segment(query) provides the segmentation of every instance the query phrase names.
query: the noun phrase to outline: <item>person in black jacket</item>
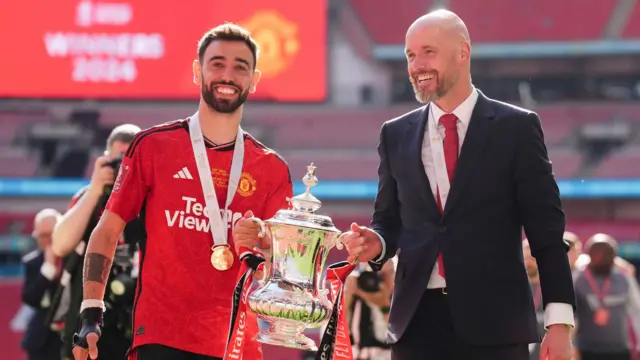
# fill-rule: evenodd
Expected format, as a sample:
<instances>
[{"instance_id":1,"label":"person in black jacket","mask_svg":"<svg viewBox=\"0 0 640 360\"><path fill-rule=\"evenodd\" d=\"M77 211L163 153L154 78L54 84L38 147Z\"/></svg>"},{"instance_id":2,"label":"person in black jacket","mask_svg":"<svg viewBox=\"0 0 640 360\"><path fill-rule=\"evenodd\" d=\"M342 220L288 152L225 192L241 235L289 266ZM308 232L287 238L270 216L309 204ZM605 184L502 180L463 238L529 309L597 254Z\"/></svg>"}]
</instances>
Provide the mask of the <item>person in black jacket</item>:
<instances>
[{"instance_id":1,"label":"person in black jacket","mask_svg":"<svg viewBox=\"0 0 640 360\"><path fill-rule=\"evenodd\" d=\"M25 281L22 291L22 301L36 310L29 321L21 345L28 355L28 360L59 360L61 356L61 348L62 342L60 336L52 330L45 320L52 297L58 283L59 269L59 258L55 256L51 248L51 235L54 227L61 215L58 211L51 209L44 209L35 216L33 236L38 244L38 249L24 256L23 261L25 269Z\"/></svg>"}]
</instances>

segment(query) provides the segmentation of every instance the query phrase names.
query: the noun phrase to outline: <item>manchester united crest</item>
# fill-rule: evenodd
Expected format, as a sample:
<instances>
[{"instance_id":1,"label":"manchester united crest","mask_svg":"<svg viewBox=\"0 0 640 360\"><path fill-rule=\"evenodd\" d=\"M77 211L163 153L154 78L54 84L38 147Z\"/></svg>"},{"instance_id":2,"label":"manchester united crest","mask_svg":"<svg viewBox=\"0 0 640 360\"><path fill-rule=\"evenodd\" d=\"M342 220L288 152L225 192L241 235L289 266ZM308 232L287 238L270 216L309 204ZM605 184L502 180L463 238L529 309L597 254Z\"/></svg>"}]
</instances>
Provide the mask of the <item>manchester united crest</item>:
<instances>
[{"instance_id":1,"label":"manchester united crest","mask_svg":"<svg viewBox=\"0 0 640 360\"><path fill-rule=\"evenodd\" d=\"M256 190L256 181L248 172L243 172L241 175L238 186L237 193L242 196L245 197L251 196Z\"/></svg>"},{"instance_id":2,"label":"manchester united crest","mask_svg":"<svg viewBox=\"0 0 640 360\"><path fill-rule=\"evenodd\" d=\"M247 20L239 24L249 30L260 46L260 53L258 61L257 68L262 72L262 76L268 78L276 76L287 69L299 51L300 43L298 36L298 29L297 25L284 17L278 12L274 10L263 10L255 13Z\"/></svg>"}]
</instances>

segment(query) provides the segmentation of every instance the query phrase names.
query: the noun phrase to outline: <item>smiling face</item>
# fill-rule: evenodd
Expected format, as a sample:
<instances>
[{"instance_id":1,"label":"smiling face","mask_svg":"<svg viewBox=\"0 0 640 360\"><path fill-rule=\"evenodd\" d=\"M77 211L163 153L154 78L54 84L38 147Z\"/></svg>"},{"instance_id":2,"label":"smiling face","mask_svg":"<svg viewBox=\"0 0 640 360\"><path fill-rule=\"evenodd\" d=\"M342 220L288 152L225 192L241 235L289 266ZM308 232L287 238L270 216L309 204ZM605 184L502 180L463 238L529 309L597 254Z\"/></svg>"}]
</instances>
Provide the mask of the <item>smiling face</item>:
<instances>
[{"instance_id":1,"label":"smiling face","mask_svg":"<svg viewBox=\"0 0 640 360\"><path fill-rule=\"evenodd\" d=\"M405 53L407 60L409 77L417 99L422 104L441 99L454 89L459 82L460 78L466 77L470 54L470 47L465 26L456 18L439 18L435 15L422 18L413 23L407 32L405 42Z\"/></svg>"},{"instance_id":2,"label":"smiling face","mask_svg":"<svg viewBox=\"0 0 640 360\"><path fill-rule=\"evenodd\" d=\"M201 99L213 110L220 113L233 113L246 101L250 92L254 92L261 73L255 69L255 57L248 45L243 40L230 40L216 39L209 43L199 60L194 61L194 69L195 81L201 86Z\"/></svg>"}]
</instances>

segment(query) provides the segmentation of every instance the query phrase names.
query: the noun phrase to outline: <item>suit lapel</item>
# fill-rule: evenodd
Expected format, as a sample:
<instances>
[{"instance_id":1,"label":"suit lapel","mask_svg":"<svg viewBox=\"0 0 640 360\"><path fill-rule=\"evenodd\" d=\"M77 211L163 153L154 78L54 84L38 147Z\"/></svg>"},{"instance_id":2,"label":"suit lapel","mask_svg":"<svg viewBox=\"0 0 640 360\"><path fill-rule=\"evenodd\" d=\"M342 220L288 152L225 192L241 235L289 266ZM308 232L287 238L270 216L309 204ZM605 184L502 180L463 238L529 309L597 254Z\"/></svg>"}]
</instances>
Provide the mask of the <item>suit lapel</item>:
<instances>
[{"instance_id":1,"label":"suit lapel","mask_svg":"<svg viewBox=\"0 0 640 360\"><path fill-rule=\"evenodd\" d=\"M427 206L437 214L439 214L438 206L431 190L429 180L426 174L425 166L422 160L422 149L428 118L428 106L424 106L420 110L416 111L414 116L411 119L407 128L407 132L405 136L407 149L406 154L410 163L410 169L415 172L415 177L418 187L420 196L427 202Z\"/></svg>"},{"instance_id":2,"label":"suit lapel","mask_svg":"<svg viewBox=\"0 0 640 360\"><path fill-rule=\"evenodd\" d=\"M479 165L485 143L488 137L491 123L494 113L489 100L479 91L478 99L473 111L455 171L454 178L445 207L443 216L446 216L450 210L460 198L466 183L473 175L473 173Z\"/></svg>"}]
</instances>

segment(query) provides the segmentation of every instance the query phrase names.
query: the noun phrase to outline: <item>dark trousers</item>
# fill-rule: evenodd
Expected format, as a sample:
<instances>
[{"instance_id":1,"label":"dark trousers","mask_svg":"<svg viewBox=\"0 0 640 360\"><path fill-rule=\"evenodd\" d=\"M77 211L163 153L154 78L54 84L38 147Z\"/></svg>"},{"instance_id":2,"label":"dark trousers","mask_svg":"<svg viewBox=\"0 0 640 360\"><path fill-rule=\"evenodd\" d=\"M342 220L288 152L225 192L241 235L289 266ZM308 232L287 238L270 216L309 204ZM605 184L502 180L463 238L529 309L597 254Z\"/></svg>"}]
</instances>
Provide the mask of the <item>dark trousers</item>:
<instances>
[{"instance_id":1,"label":"dark trousers","mask_svg":"<svg viewBox=\"0 0 640 360\"><path fill-rule=\"evenodd\" d=\"M392 360L460 360L464 359L483 360L529 360L528 344L520 344L496 346L482 346L468 343L458 337L454 331L446 294L439 290L425 290L423 296L409 325L404 334L396 344L392 345Z\"/></svg>"},{"instance_id":2,"label":"dark trousers","mask_svg":"<svg viewBox=\"0 0 640 360\"><path fill-rule=\"evenodd\" d=\"M135 349L133 354L130 356L129 360L223 360L219 358L196 354L161 345L153 344L143 345Z\"/></svg>"},{"instance_id":3,"label":"dark trousers","mask_svg":"<svg viewBox=\"0 0 640 360\"><path fill-rule=\"evenodd\" d=\"M598 353L596 352L580 351L581 360L631 360L631 355L629 352L615 353Z\"/></svg>"}]
</instances>

